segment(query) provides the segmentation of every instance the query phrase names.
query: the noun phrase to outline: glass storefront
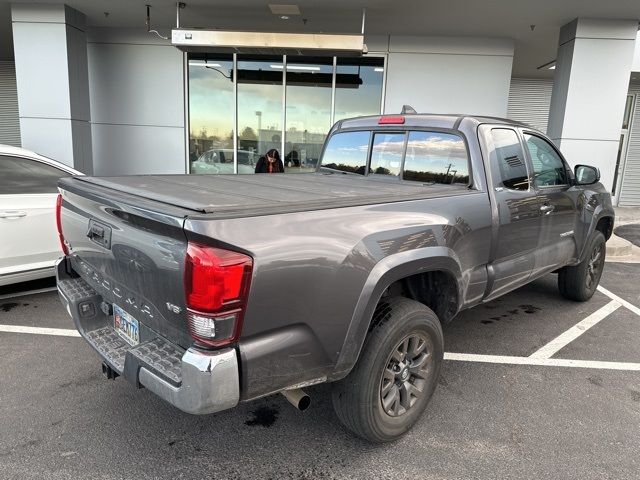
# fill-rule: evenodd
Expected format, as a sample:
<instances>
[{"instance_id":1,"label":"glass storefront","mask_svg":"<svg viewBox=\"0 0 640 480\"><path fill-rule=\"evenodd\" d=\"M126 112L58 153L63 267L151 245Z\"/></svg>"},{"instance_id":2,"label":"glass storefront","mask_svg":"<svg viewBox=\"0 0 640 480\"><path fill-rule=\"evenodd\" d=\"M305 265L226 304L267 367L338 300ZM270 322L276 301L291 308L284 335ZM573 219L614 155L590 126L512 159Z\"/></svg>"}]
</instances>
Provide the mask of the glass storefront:
<instances>
[{"instance_id":1,"label":"glass storefront","mask_svg":"<svg viewBox=\"0 0 640 480\"><path fill-rule=\"evenodd\" d=\"M331 126L331 113L333 70L333 58L312 59L301 60L289 60L286 66L286 118L285 151L284 159L286 172L302 172L314 170L320 155L325 136Z\"/></svg>"},{"instance_id":2,"label":"glass storefront","mask_svg":"<svg viewBox=\"0 0 640 480\"><path fill-rule=\"evenodd\" d=\"M301 173L315 170L327 132L335 121L349 117L380 114L384 73L384 57L353 58L227 55L193 55L188 59L189 133L189 172L198 174L253 173L260 158L272 149L278 150L286 173Z\"/></svg>"},{"instance_id":3,"label":"glass storefront","mask_svg":"<svg viewBox=\"0 0 640 480\"><path fill-rule=\"evenodd\" d=\"M239 160L241 156L251 157L251 162L247 164L238 163L238 173L253 173L259 157L272 148L280 150L282 135L283 75L283 71L271 67L282 62L281 57L270 58L266 57L256 59L237 56L237 62L238 150Z\"/></svg>"},{"instance_id":4,"label":"glass storefront","mask_svg":"<svg viewBox=\"0 0 640 480\"><path fill-rule=\"evenodd\" d=\"M345 118L380 114L381 110L382 91L384 75L384 66L380 58L376 58L348 59L337 58L336 71L335 112L334 122Z\"/></svg>"},{"instance_id":5,"label":"glass storefront","mask_svg":"<svg viewBox=\"0 0 640 480\"><path fill-rule=\"evenodd\" d=\"M191 173L234 173L234 144L233 140L234 126L234 111L235 107L232 77L233 69L233 58L230 54L228 57L219 57L214 60L206 59L195 59L189 60L189 163Z\"/></svg>"}]
</instances>

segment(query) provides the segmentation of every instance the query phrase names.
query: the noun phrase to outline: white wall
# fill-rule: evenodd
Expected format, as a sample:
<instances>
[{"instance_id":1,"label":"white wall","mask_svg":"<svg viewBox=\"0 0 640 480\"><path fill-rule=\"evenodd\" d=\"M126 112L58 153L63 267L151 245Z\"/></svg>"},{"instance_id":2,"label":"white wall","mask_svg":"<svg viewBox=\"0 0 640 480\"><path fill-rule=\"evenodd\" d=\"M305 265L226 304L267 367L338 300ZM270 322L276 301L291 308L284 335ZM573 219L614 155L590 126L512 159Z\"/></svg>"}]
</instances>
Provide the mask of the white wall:
<instances>
[{"instance_id":1,"label":"white wall","mask_svg":"<svg viewBox=\"0 0 640 480\"><path fill-rule=\"evenodd\" d=\"M504 39L449 37L429 37L391 36L389 40L385 113L398 113L404 104L412 105L418 112L431 113L463 113L506 117L514 50L513 41Z\"/></svg>"},{"instance_id":2,"label":"white wall","mask_svg":"<svg viewBox=\"0 0 640 480\"><path fill-rule=\"evenodd\" d=\"M144 32L140 33L125 30L95 29L89 32L88 48L89 80L93 145L94 171L96 175L185 173L185 142L183 54L167 42Z\"/></svg>"},{"instance_id":3,"label":"white wall","mask_svg":"<svg viewBox=\"0 0 640 480\"><path fill-rule=\"evenodd\" d=\"M559 42L548 128L548 134L560 148L571 165L588 164L600 168L602 184L611 191L618 151L622 121L628 89L638 23L634 20L620 20L580 18L562 27Z\"/></svg>"},{"instance_id":4,"label":"white wall","mask_svg":"<svg viewBox=\"0 0 640 480\"><path fill-rule=\"evenodd\" d=\"M640 72L640 32L638 32L635 43L635 48L634 57L631 70L634 72Z\"/></svg>"},{"instance_id":5,"label":"white wall","mask_svg":"<svg viewBox=\"0 0 640 480\"><path fill-rule=\"evenodd\" d=\"M92 173L90 113L87 79L87 48L84 15L66 5L30 4L12 4L12 25L22 146L67 164L88 174Z\"/></svg>"}]
</instances>

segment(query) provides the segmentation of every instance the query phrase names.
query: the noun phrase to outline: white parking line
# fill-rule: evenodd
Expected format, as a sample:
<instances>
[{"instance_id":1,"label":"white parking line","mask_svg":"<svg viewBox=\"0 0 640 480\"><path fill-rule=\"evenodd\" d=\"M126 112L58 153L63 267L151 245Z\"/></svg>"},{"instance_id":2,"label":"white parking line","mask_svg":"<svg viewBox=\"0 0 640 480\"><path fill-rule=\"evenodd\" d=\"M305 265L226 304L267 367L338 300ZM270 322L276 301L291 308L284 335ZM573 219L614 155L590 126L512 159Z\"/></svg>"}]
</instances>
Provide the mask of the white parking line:
<instances>
[{"instance_id":1,"label":"white parking line","mask_svg":"<svg viewBox=\"0 0 640 480\"><path fill-rule=\"evenodd\" d=\"M62 336L73 337L79 337L80 335L77 330L73 329L48 328L38 327L20 326L10 325L0 325L0 332L19 333L35 334L44 335Z\"/></svg>"},{"instance_id":2,"label":"white parking line","mask_svg":"<svg viewBox=\"0 0 640 480\"><path fill-rule=\"evenodd\" d=\"M640 316L640 308L636 306L616 295L600 285L596 288L602 293L621 304L621 305L630 310L636 314Z\"/></svg>"},{"instance_id":3,"label":"white parking line","mask_svg":"<svg viewBox=\"0 0 640 480\"><path fill-rule=\"evenodd\" d=\"M32 290L8 294L0 295L0 300L10 299L13 298L36 294L49 292L57 290L57 287L49 287L45 288Z\"/></svg>"},{"instance_id":4,"label":"white parking line","mask_svg":"<svg viewBox=\"0 0 640 480\"><path fill-rule=\"evenodd\" d=\"M597 324L602 320L621 306L619 302L613 300L608 303L548 343L530 355L530 358L546 359L550 358L564 347L587 331L589 329Z\"/></svg>"},{"instance_id":5,"label":"white parking line","mask_svg":"<svg viewBox=\"0 0 640 480\"><path fill-rule=\"evenodd\" d=\"M630 371L640 371L640 363L576 360L569 359L539 358L473 354L455 353L448 352L443 355L445 360L455 361L485 363L500 364L523 365L557 367L586 368L593 369L621 370Z\"/></svg>"},{"instance_id":6,"label":"white parking line","mask_svg":"<svg viewBox=\"0 0 640 480\"><path fill-rule=\"evenodd\" d=\"M584 368L633 371L640 371L640 363L577 360L565 359L543 358L474 354L456 353L447 352L443 355L445 360L452 361L501 364L558 367ZM19 333L75 337L80 337L79 333L75 330L71 329L48 328L6 325L0 325L0 332Z\"/></svg>"},{"instance_id":7,"label":"white parking line","mask_svg":"<svg viewBox=\"0 0 640 480\"><path fill-rule=\"evenodd\" d=\"M603 287L598 286L598 290L613 300L538 350L528 357L475 354L445 352L444 360L453 361L483 363L537 366L579 368L632 371L640 371L640 363L600 361L578 360L569 359L549 358L569 343L577 338L621 306L625 307L640 316L640 308L614 294ZM0 332L34 334L73 337L80 337L79 333L73 329L48 328L8 325L0 325Z\"/></svg>"}]
</instances>

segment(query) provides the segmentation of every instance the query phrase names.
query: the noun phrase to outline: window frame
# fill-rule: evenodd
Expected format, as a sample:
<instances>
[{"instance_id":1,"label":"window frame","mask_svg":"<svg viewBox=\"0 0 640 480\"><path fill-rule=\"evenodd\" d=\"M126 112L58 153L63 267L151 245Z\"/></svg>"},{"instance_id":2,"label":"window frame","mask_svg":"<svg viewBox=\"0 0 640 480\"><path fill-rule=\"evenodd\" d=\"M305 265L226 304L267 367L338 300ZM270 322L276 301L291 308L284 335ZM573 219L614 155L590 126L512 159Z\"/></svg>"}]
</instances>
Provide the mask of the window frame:
<instances>
[{"instance_id":1,"label":"window frame","mask_svg":"<svg viewBox=\"0 0 640 480\"><path fill-rule=\"evenodd\" d=\"M0 153L0 158L5 157L22 161L33 162L53 169L62 173L59 179L77 175L77 172L63 168L40 159L26 156L7 153ZM3 193L0 188L0 196L32 195L49 195L58 194L57 187L55 192L33 192L11 193Z\"/></svg>"},{"instance_id":2,"label":"window frame","mask_svg":"<svg viewBox=\"0 0 640 480\"><path fill-rule=\"evenodd\" d=\"M329 132L322 149L320 158L316 172L320 171L322 167L322 162L329 139L334 135L352 132L368 132L370 136L366 160L366 168L363 177L375 176L374 178L385 178L394 181L408 182L415 185L421 183L416 180L404 180L404 171L406 155L409 133L414 132L441 133L449 134L460 138L463 142L465 148L469 180L466 186L468 189L474 188L473 177L473 169L468 140L462 131L451 128L421 126L399 125L392 125L386 128L373 126L368 127L362 126L339 129ZM405 137L401 165L400 176L395 176L383 175L370 173L370 168L374 137L376 133L404 133ZM463 184L453 184L451 185L463 186ZM435 184L438 185L449 185L447 184Z\"/></svg>"},{"instance_id":3,"label":"window frame","mask_svg":"<svg viewBox=\"0 0 640 480\"><path fill-rule=\"evenodd\" d=\"M563 189L570 188L574 182L573 173L567 161L559 150L551 140L539 132L528 129L524 129L520 128L519 130L521 137L522 146L531 168L530 181L530 186L533 186L535 190ZM561 161L565 170L566 183L555 185L539 185L537 181L532 157L527 145L525 134L539 138L548 143Z\"/></svg>"},{"instance_id":4,"label":"window frame","mask_svg":"<svg viewBox=\"0 0 640 480\"><path fill-rule=\"evenodd\" d=\"M488 167L492 185L489 187L497 192L499 188L510 192L528 193L534 193L535 189L533 183L533 166L530 162L530 159L524 143L524 137L521 130L511 125L506 124L502 125L498 124L499 125L489 125L488 139L490 139L492 151L489 152ZM490 162L492 153L496 152L496 147L491 134L492 130L511 130L516 134L523 156L524 164L527 172L528 188L525 190L512 189L504 185L502 175L498 178L499 182L499 186L496 185L496 180L493 173L492 166Z\"/></svg>"},{"instance_id":5,"label":"window frame","mask_svg":"<svg viewBox=\"0 0 640 480\"><path fill-rule=\"evenodd\" d=\"M387 130L381 129L375 130L371 129L370 146L367 159L367 165L364 176L375 176L372 178L385 178L391 180L403 180L404 167L409 131L405 130L391 129ZM371 165L373 153L373 149L375 138L377 134L384 134L389 135L400 134L404 135L402 151L402 156L400 162L400 170L398 175L375 174L371 172Z\"/></svg>"},{"instance_id":6,"label":"window frame","mask_svg":"<svg viewBox=\"0 0 640 480\"><path fill-rule=\"evenodd\" d=\"M421 127L413 128L409 127L407 129L404 152L402 162L400 179L406 182L410 182L413 184L420 183L424 184L424 182L419 182L415 180L405 180L404 178L406 151L408 144L408 138L412 132L439 133L443 133L458 137L462 140L465 148L467 164L467 173L469 177L466 187L470 189L473 185L473 178L472 165L469 147L465 135L461 132L453 129ZM456 185L461 186L464 184L450 184L438 183L437 185Z\"/></svg>"},{"instance_id":7,"label":"window frame","mask_svg":"<svg viewBox=\"0 0 640 480\"><path fill-rule=\"evenodd\" d=\"M328 133L324 142L322 148L316 167L316 173L321 171L322 168L326 168L332 171L361 176L366 178L369 174L369 169L370 157L372 149L374 133L375 132L371 129L359 127L357 128L353 128L341 130L331 131ZM367 151L365 157L365 167L364 174L361 175L354 172L346 172L332 169L328 167L323 167L322 162L324 158L326 150L329 144L329 141L333 136L345 133L353 133L364 132L368 133L369 137L367 144Z\"/></svg>"}]
</instances>

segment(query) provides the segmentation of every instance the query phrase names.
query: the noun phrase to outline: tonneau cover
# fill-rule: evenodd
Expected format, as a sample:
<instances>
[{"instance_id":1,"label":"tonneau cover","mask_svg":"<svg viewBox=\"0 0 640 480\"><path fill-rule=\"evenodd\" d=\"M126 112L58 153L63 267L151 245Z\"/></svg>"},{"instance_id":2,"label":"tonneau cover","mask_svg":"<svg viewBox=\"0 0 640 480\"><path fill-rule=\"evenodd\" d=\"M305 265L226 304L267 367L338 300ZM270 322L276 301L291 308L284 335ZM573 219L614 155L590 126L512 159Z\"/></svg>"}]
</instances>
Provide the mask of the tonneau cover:
<instances>
[{"instance_id":1,"label":"tonneau cover","mask_svg":"<svg viewBox=\"0 0 640 480\"><path fill-rule=\"evenodd\" d=\"M418 183L394 181L387 178L364 177L357 175L336 174L320 172L305 174L208 175L147 175L112 177L75 177L74 180L94 184L112 191L117 191L205 214L213 213L224 217L262 215L400 201L471 193L466 187L453 185L425 185Z\"/></svg>"}]
</instances>

